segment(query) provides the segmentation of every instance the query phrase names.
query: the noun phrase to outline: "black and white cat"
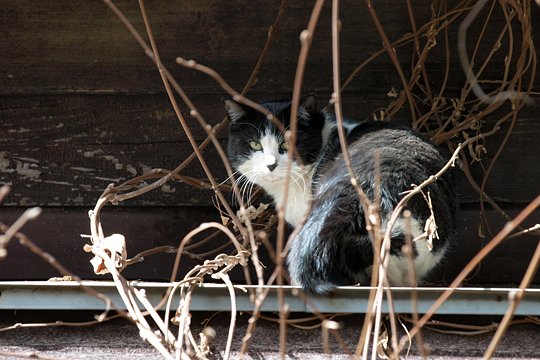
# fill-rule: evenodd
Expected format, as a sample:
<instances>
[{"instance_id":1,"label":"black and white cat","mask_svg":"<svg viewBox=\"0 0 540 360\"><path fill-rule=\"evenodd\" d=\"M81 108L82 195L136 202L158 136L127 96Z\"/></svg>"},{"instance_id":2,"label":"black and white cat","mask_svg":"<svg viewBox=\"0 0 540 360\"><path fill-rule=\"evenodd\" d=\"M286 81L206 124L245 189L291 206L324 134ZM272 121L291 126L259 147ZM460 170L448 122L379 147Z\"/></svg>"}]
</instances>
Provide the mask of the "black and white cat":
<instances>
[{"instance_id":1,"label":"black and white cat","mask_svg":"<svg viewBox=\"0 0 540 360\"><path fill-rule=\"evenodd\" d=\"M309 95L302 99L298 111L296 145L299 157L293 161L289 177L287 176L288 146L283 133L261 113L231 100L224 101L230 124L228 151L232 165L241 174L240 179L260 186L273 198L277 206L284 205L286 221L293 226L300 224L305 216L305 223L293 241L287 260L289 273L293 282L314 293L328 293L334 286L356 284L368 285L373 261L373 247L366 228L363 209L344 162L337 133L335 115L317 110L315 96ZM379 188L381 229L386 232L386 225L394 208L406 191L421 183L444 166L448 159L426 137L412 130L383 122L368 121L358 124L347 119L344 125L348 135L349 153L354 171L361 187L371 201L377 198L375 191ZM413 252L417 280L424 278L444 256L454 232L455 195L451 175L447 173L424 190L430 193L438 237L430 246L422 236L426 221L432 215L422 194L413 197L406 206L412 212L411 235L415 239ZM408 261L401 250L405 242L405 222L400 218L391 230L392 241L387 276L392 286L408 285ZM261 104L281 121L286 130L290 124L291 101L274 101ZM289 181L289 196L284 200L284 186ZM380 185L375 183L377 165L380 176Z\"/></svg>"}]
</instances>

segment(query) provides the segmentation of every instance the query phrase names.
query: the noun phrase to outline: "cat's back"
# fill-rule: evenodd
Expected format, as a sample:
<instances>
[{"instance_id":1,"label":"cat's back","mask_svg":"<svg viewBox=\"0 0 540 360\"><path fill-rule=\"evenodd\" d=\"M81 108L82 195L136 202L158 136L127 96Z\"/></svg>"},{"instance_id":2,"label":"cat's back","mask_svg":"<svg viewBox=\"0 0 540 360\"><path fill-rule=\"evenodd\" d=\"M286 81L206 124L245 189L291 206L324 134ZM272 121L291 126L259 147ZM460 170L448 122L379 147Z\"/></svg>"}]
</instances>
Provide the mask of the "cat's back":
<instances>
[{"instance_id":1,"label":"cat's back","mask_svg":"<svg viewBox=\"0 0 540 360\"><path fill-rule=\"evenodd\" d=\"M325 150L315 176L312 206L304 225L294 240L288 259L289 271L293 281L316 293L326 293L334 286L359 283L368 284L371 275L370 270L373 263L373 250L371 238L366 225L364 210L350 176L337 134L333 134ZM366 122L359 124L349 132L347 139L349 157L357 183L370 201L379 201L379 212L382 232L387 231L391 214L406 192L441 170L447 162L448 157L424 136L411 129L383 122ZM406 230L403 222L399 219L390 229L390 259L387 272L391 285L408 284L408 264L401 250L407 234L421 240L427 220L433 215L437 222L438 239L429 244L425 241L415 241L415 274L418 280L423 279L443 257L454 233L455 196L450 175L446 174L423 189L431 198L429 205L422 194L414 195L405 206L411 212L410 229Z\"/></svg>"},{"instance_id":2,"label":"cat's back","mask_svg":"<svg viewBox=\"0 0 540 360\"><path fill-rule=\"evenodd\" d=\"M367 121L356 126L347 137L349 156L353 168L361 180L367 180L375 176L374 172L379 171L381 175L390 176L394 173L408 178L411 176L415 179L426 178L440 170L446 162L449 156L430 141L428 137L409 128L385 122L375 121ZM347 170L337 135L333 139L331 154L320 167L320 175L332 173L335 178L349 174Z\"/></svg>"},{"instance_id":3,"label":"cat's back","mask_svg":"<svg viewBox=\"0 0 540 360\"><path fill-rule=\"evenodd\" d=\"M434 161L441 160L445 157L435 145L430 141L428 137L410 128L385 122L375 121L360 123L349 135L348 139L349 149L352 158L362 158L368 162L374 162L380 160L382 166L385 162L392 161L400 162L427 156L426 161Z\"/></svg>"}]
</instances>

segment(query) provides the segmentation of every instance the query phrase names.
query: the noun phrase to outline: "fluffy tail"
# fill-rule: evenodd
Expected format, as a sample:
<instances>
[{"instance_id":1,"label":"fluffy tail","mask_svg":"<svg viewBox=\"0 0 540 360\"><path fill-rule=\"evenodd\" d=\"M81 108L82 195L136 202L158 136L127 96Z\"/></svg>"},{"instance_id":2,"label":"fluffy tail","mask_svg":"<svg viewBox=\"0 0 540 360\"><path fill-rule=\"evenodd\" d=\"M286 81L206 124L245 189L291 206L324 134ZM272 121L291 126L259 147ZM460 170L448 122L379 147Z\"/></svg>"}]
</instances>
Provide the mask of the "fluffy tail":
<instances>
[{"instance_id":1,"label":"fluffy tail","mask_svg":"<svg viewBox=\"0 0 540 360\"><path fill-rule=\"evenodd\" d=\"M287 261L290 275L294 284L299 285L308 291L318 294L327 293L337 286L355 284L361 277L368 279L365 269L371 265L373 260L373 248L368 235L364 228L363 212L356 194L346 190L333 188L332 193L320 194L314 201L311 212L304 226L294 240ZM336 193L343 194L339 197L335 197Z\"/></svg>"}]
</instances>

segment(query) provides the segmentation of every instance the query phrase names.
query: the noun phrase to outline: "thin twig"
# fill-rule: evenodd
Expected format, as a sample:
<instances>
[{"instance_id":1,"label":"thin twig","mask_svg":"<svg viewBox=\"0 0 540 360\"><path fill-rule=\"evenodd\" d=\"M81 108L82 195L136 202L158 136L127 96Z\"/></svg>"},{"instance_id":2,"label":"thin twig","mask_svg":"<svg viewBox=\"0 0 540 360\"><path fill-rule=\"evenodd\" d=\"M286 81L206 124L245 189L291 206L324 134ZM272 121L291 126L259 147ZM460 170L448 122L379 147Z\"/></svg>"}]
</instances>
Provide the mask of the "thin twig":
<instances>
[{"instance_id":1,"label":"thin twig","mask_svg":"<svg viewBox=\"0 0 540 360\"><path fill-rule=\"evenodd\" d=\"M0 234L0 260L4 259L7 255L7 251L6 249L10 241L15 235L28 221L36 219L41 213L41 208L37 207L32 207L34 208L27 209L11 226L1 232L4 234Z\"/></svg>"},{"instance_id":2,"label":"thin twig","mask_svg":"<svg viewBox=\"0 0 540 360\"><path fill-rule=\"evenodd\" d=\"M114 310L123 317L131 321L127 313L119 308L109 297L97 291L91 287L83 286L82 279L74 274L66 268L53 256L49 253L45 251L22 233L18 232L14 234L14 236L20 244L28 249L64 276L68 276L78 283L82 290L91 296L95 297L103 302L106 308L105 313L108 313L111 309ZM6 231L8 227L0 223L0 232Z\"/></svg>"},{"instance_id":3,"label":"thin twig","mask_svg":"<svg viewBox=\"0 0 540 360\"><path fill-rule=\"evenodd\" d=\"M373 4L371 0L365 0L367 6L370 14L373 20L379 34L383 42L383 44L392 62L396 69L404 87L405 92L409 103L410 113L413 121L417 120L416 119L415 102L409 87L407 86L407 82L405 76L397 58L395 50L392 46L382 26L374 8Z\"/></svg>"},{"instance_id":4,"label":"thin twig","mask_svg":"<svg viewBox=\"0 0 540 360\"><path fill-rule=\"evenodd\" d=\"M477 16L488 0L479 0L460 25L458 33L458 51L462 68L467 77L467 82L469 82L474 93L482 102L490 104L504 101L510 99L520 98L526 101L531 101L529 97L515 91L504 91L499 93L494 97L486 95L482 88L478 84L477 76L473 71L467 55L466 42L467 31L471 24Z\"/></svg>"},{"instance_id":5,"label":"thin twig","mask_svg":"<svg viewBox=\"0 0 540 360\"><path fill-rule=\"evenodd\" d=\"M502 320L497 328L496 332L489 346L484 355L484 359L491 359L500 343L510 324L516 310L525 294L525 289L529 287L533 279L540 263L540 241L538 241L537 247L529 264L525 274L521 282L518 290L509 294L509 306Z\"/></svg>"},{"instance_id":6,"label":"thin twig","mask_svg":"<svg viewBox=\"0 0 540 360\"><path fill-rule=\"evenodd\" d=\"M449 286L449 287L435 302L426 312L414 327L410 331L411 336L415 336L419 330L451 295L454 291L478 264L483 259L509 235L513 229L525 220L536 208L540 206L540 196L537 196L534 200L525 207L512 221L508 222L500 232L476 254Z\"/></svg>"},{"instance_id":7,"label":"thin twig","mask_svg":"<svg viewBox=\"0 0 540 360\"><path fill-rule=\"evenodd\" d=\"M287 174L291 173L293 157L296 151L296 137L298 108L300 104L300 100L303 82L307 61L323 4L325 0L317 0L313 8L308 24L307 28L300 33L300 39L301 47L296 69L294 80L290 114L290 129L287 133L289 146L287 166L286 168ZM277 235L276 258L277 282L278 285L283 285L283 267L285 227L285 211L290 188L290 181L286 181L283 191L284 203L278 207L278 220ZM286 349L286 324L287 310L285 306L283 288L278 288L278 301L280 308L280 357L284 360Z\"/></svg>"},{"instance_id":8,"label":"thin twig","mask_svg":"<svg viewBox=\"0 0 540 360\"><path fill-rule=\"evenodd\" d=\"M417 281L415 265L413 257L413 253L414 245L412 239L412 230L411 221L412 215L409 210L404 210L403 217L405 221L405 238L406 244L402 250L402 251L406 256L408 264L408 277L409 285L411 288L411 300L412 318L414 324L418 323L419 316L418 313L418 294L416 290L418 285ZM419 330L416 339L418 349L423 359L427 359L429 357L425 347L421 330Z\"/></svg>"}]
</instances>

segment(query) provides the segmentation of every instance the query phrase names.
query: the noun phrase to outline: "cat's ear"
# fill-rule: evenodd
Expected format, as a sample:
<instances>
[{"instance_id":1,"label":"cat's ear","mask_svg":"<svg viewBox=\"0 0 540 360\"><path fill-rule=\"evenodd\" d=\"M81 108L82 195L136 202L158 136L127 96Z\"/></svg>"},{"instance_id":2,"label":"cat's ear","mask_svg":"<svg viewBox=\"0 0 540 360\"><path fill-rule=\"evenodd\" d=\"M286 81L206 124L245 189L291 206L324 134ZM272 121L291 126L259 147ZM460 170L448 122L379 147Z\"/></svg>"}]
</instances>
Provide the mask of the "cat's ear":
<instances>
[{"instance_id":1,"label":"cat's ear","mask_svg":"<svg viewBox=\"0 0 540 360\"><path fill-rule=\"evenodd\" d=\"M228 115L229 121L230 119L231 124L233 124L239 120L247 115L247 112L242 105L233 100L225 100L224 103L225 109Z\"/></svg>"},{"instance_id":2,"label":"cat's ear","mask_svg":"<svg viewBox=\"0 0 540 360\"><path fill-rule=\"evenodd\" d=\"M317 107L317 101L316 97L314 93L310 93L305 95L301 98L301 101L298 110L299 117L307 121L311 120L311 115L316 111Z\"/></svg>"}]
</instances>

